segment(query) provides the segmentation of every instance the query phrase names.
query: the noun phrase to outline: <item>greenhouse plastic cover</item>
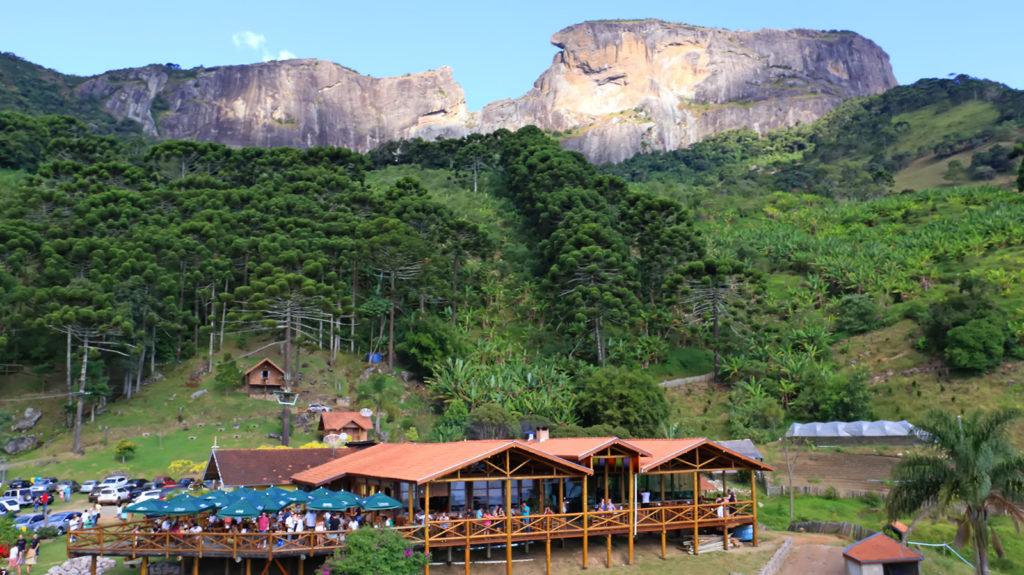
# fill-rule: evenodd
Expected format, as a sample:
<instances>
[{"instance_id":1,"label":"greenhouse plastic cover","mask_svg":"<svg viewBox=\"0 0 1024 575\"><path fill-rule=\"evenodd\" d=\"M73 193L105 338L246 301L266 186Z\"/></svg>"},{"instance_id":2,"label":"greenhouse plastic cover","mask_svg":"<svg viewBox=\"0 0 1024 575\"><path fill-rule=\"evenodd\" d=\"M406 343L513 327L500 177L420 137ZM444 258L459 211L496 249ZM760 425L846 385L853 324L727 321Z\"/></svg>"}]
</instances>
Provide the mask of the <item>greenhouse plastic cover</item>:
<instances>
[{"instance_id":1,"label":"greenhouse plastic cover","mask_svg":"<svg viewBox=\"0 0 1024 575\"><path fill-rule=\"evenodd\" d=\"M831 422L793 423L786 433L786 437L889 437L914 435L916 428L906 420L898 421L878 420L880 421Z\"/></svg>"}]
</instances>

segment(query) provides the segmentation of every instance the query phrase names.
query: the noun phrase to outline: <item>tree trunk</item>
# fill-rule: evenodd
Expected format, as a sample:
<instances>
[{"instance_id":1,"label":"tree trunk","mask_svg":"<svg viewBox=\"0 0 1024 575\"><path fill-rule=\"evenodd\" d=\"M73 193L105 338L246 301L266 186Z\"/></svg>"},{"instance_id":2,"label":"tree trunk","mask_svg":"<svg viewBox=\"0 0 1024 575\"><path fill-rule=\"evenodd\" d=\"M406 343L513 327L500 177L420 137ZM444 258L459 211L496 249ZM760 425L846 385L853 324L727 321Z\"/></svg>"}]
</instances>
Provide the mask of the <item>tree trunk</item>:
<instances>
[{"instance_id":1,"label":"tree trunk","mask_svg":"<svg viewBox=\"0 0 1024 575\"><path fill-rule=\"evenodd\" d=\"M389 370L393 370L395 357L394 346L394 327L395 305L395 273L392 271L390 279L390 293L389 330L388 353L388 364Z\"/></svg>"},{"instance_id":2,"label":"tree trunk","mask_svg":"<svg viewBox=\"0 0 1024 575\"><path fill-rule=\"evenodd\" d=\"M86 377L88 358L89 333L84 334L83 355L80 380L80 387L76 410L73 448L73 452L77 454L84 454L81 445L81 436L82 418L84 407L84 395L86 387Z\"/></svg>"},{"instance_id":3,"label":"tree trunk","mask_svg":"<svg viewBox=\"0 0 1024 575\"><path fill-rule=\"evenodd\" d=\"M458 250L455 250L453 258L452 294L451 307L452 312L451 315L451 323L453 326L457 324L457 299L459 263L459 255Z\"/></svg>"},{"instance_id":4,"label":"tree trunk","mask_svg":"<svg viewBox=\"0 0 1024 575\"><path fill-rule=\"evenodd\" d=\"M155 372L156 339L156 327L155 324L152 328L151 333L152 342L151 343L150 366L149 372L152 376Z\"/></svg>"},{"instance_id":5,"label":"tree trunk","mask_svg":"<svg viewBox=\"0 0 1024 575\"><path fill-rule=\"evenodd\" d=\"M67 334L66 351L66 381L68 392L68 400L69 404L73 401L72 396L73 390L72 363L72 337L71 328L69 325Z\"/></svg>"},{"instance_id":6,"label":"tree trunk","mask_svg":"<svg viewBox=\"0 0 1024 575\"><path fill-rule=\"evenodd\" d=\"M289 446L290 442L290 429L291 423L290 410L290 406L283 406L282 419L282 445Z\"/></svg>"},{"instance_id":7,"label":"tree trunk","mask_svg":"<svg viewBox=\"0 0 1024 575\"><path fill-rule=\"evenodd\" d=\"M712 304L713 324L714 350L714 364L713 375L714 381L719 382L720 359L719 348L719 312L718 293L717 289L712 289Z\"/></svg>"},{"instance_id":8,"label":"tree trunk","mask_svg":"<svg viewBox=\"0 0 1024 575\"><path fill-rule=\"evenodd\" d=\"M145 345L143 345L143 348L140 354L139 359L138 365L136 371L136 381L135 383L136 393L139 393L141 390L142 374L145 364Z\"/></svg>"},{"instance_id":9,"label":"tree trunk","mask_svg":"<svg viewBox=\"0 0 1024 575\"><path fill-rule=\"evenodd\" d=\"M979 575L990 575L987 557L988 545L988 530L987 522L984 517L985 510L983 508L979 510L975 510L968 506L967 512L972 528L972 539L973 537L975 572Z\"/></svg>"},{"instance_id":10,"label":"tree trunk","mask_svg":"<svg viewBox=\"0 0 1024 575\"><path fill-rule=\"evenodd\" d=\"M594 323L594 334L596 345L597 361L603 368L605 364L599 320L595 318Z\"/></svg>"},{"instance_id":11,"label":"tree trunk","mask_svg":"<svg viewBox=\"0 0 1024 575\"><path fill-rule=\"evenodd\" d=\"M291 307L288 307L286 312L285 327L284 358L285 359L284 374L285 389L290 391L292 378L291 351Z\"/></svg>"}]
</instances>

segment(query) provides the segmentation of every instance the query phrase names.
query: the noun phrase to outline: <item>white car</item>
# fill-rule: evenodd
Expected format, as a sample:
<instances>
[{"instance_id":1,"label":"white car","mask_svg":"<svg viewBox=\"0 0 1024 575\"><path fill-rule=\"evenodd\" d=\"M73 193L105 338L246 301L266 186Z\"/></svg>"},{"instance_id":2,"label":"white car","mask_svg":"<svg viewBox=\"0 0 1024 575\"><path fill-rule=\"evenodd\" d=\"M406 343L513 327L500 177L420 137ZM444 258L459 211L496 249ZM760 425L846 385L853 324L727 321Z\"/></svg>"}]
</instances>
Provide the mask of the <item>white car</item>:
<instances>
[{"instance_id":1,"label":"white car","mask_svg":"<svg viewBox=\"0 0 1024 575\"><path fill-rule=\"evenodd\" d=\"M98 482L95 480L87 480L81 484L79 491L81 493L89 493L97 486Z\"/></svg>"},{"instance_id":2,"label":"white car","mask_svg":"<svg viewBox=\"0 0 1024 575\"><path fill-rule=\"evenodd\" d=\"M124 476L111 476L104 479L97 487L101 488L112 487L122 487L126 485L129 479L128 477Z\"/></svg>"},{"instance_id":3,"label":"white car","mask_svg":"<svg viewBox=\"0 0 1024 575\"><path fill-rule=\"evenodd\" d=\"M138 494L134 500L134 503L155 499L160 499L162 491L161 489L153 489L144 491Z\"/></svg>"},{"instance_id":4,"label":"white car","mask_svg":"<svg viewBox=\"0 0 1024 575\"><path fill-rule=\"evenodd\" d=\"M326 412L330 412L332 411L331 407L324 405L320 403L312 403L307 407L307 411L311 413Z\"/></svg>"},{"instance_id":5,"label":"white car","mask_svg":"<svg viewBox=\"0 0 1024 575\"><path fill-rule=\"evenodd\" d=\"M4 498L0 500L0 515L16 514L21 510L20 501L16 498Z\"/></svg>"},{"instance_id":6,"label":"white car","mask_svg":"<svg viewBox=\"0 0 1024 575\"><path fill-rule=\"evenodd\" d=\"M123 487L104 487L98 497L97 502L102 505L109 504L119 505L130 500L130 495L128 490Z\"/></svg>"}]
</instances>

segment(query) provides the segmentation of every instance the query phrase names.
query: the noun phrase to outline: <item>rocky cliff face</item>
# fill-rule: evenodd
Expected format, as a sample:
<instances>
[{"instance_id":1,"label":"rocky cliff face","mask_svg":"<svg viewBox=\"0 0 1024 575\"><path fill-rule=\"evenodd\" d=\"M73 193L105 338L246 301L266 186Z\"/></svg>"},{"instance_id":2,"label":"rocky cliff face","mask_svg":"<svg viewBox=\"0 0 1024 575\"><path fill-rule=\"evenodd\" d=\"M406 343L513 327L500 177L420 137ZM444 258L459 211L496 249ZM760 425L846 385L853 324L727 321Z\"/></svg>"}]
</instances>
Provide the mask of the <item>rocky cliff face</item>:
<instances>
[{"instance_id":1,"label":"rocky cliff face","mask_svg":"<svg viewBox=\"0 0 1024 575\"><path fill-rule=\"evenodd\" d=\"M556 32L551 41L562 50L524 97L492 103L479 112L467 113L463 92L447 68L396 78L373 79L327 61L299 60L181 72L157 66L108 73L82 84L79 93L101 99L109 113L141 122L148 133L162 137L214 141L235 146L291 146L338 145L365 152L384 141L417 137L454 136L533 124L561 135L564 147L581 151L594 162L620 161L641 151L678 149L725 129L748 128L761 132L815 120L846 98L878 93L896 85L886 54L871 41L850 32L821 32L805 30L740 32L653 21L587 22Z\"/></svg>"},{"instance_id":2,"label":"rocky cliff face","mask_svg":"<svg viewBox=\"0 0 1024 575\"><path fill-rule=\"evenodd\" d=\"M467 122L464 93L447 68L399 77L379 79L365 76L331 62L315 60L290 60L251 65L180 71L158 66L112 72L94 78L80 86L79 95L101 99L106 110L118 117L128 117L141 123L148 134L165 138L219 142L231 146L341 146L366 152L385 141L411 137L417 130L438 122L459 124Z\"/></svg>"},{"instance_id":3,"label":"rocky cliff face","mask_svg":"<svg viewBox=\"0 0 1024 575\"><path fill-rule=\"evenodd\" d=\"M553 35L552 42L561 49L551 66L524 97L490 104L480 113L485 129L516 128L529 124L568 134L562 145L582 152L593 161L620 161L641 151L678 149L721 131L745 127L761 132L815 120L844 99L882 92L896 85L887 55L871 41L850 32L820 32L807 30L739 32L652 21L629 22L590 22L569 27Z\"/></svg>"}]
</instances>

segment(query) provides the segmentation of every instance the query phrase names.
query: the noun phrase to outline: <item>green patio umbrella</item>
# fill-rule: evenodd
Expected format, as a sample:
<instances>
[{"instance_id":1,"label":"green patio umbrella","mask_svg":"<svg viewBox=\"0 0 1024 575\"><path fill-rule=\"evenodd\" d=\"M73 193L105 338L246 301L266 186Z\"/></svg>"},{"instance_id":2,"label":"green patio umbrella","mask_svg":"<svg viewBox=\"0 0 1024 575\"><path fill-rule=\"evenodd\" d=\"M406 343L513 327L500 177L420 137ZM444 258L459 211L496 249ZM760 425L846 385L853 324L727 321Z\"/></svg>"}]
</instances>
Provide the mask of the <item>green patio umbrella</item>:
<instances>
[{"instance_id":1,"label":"green patio umbrella","mask_svg":"<svg viewBox=\"0 0 1024 575\"><path fill-rule=\"evenodd\" d=\"M370 511L382 510L399 509L403 507L402 503L382 493L377 493L363 499L360 504L362 509Z\"/></svg>"},{"instance_id":2,"label":"green patio umbrella","mask_svg":"<svg viewBox=\"0 0 1024 575\"><path fill-rule=\"evenodd\" d=\"M185 493L178 495L166 502L166 506L164 510L164 514L169 515L187 515L199 513L212 508L213 504Z\"/></svg>"},{"instance_id":3,"label":"green patio umbrella","mask_svg":"<svg viewBox=\"0 0 1024 575\"><path fill-rule=\"evenodd\" d=\"M275 512L291 504L291 503L285 500L269 497L261 493L257 496L244 499L245 502L255 507L260 511Z\"/></svg>"},{"instance_id":4,"label":"green patio umbrella","mask_svg":"<svg viewBox=\"0 0 1024 575\"><path fill-rule=\"evenodd\" d=\"M265 496L269 497L276 500L281 498L290 493L290 492L281 488L275 486L271 486L271 487L264 489L261 493Z\"/></svg>"},{"instance_id":5,"label":"green patio umbrella","mask_svg":"<svg viewBox=\"0 0 1024 575\"><path fill-rule=\"evenodd\" d=\"M243 518L254 518L260 515L261 511L246 500L242 499L234 502L221 509L218 514L222 517Z\"/></svg>"},{"instance_id":6,"label":"green patio umbrella","mask_svg":"<svg viewBox=\"0 0 1024 575\"><path fill-rule=\"evenodd\" d=\"M233 500L228 493L221 491L215 491L202 496L201 499L211 503L217 507L223 507L229 504Z\"/></svg>"},{"instance_id":7,"label":"green patio umbrella","mask_svg":"<svg viewBox=\"0 0 1024 575\"><path fill-rule=\"evenodd\" d=\"M337 493L329 489L322 487L320 487L306 494L312 498L317 497L315 498L324 497L330 497Z\"/></svg>"},{"instance_id":8,"label":"green patio umbrella","mask_svg":"<svg viewBox=\"0 0 1024 575\"><path fill-rule=\"evenodd\" d=\"M163 514L166 507L166 502L158 499L148 499L126 506L125 511L129 513L137 513L150 515L157 514Z\"/></svg>"},{"instance_id":9,"label":"green patio umbrella","mask_svg":"<svg viewBox=\"0 0 1024 575\"><path fill-rule=\"evenodd\" d=\"M281 498L290 502L291 503L304 503L310 500L310 496L307 492L295 490L296 491L285 491Z\"/></svg>"},{"instance_id":10,"label":"green patio umbrella","mask_svg":"<svg viewBox=\"0 0 1024 575\"><path fill-rule=\"evenodd\" d=\"M260 493L250 488L242 487L229 492L229 494L232 500L236 501L240 499L245 499L256 496Z\"/></svg>"},{"instance_id":11,"label":"green patio umbrella","mask_svg":"<svg viewBox=\"0 0 1024 575\"><path fill-rule=\"evenodd\" d=\"M334 497L315 497L306 503L307 509L319 511L322 510L330 511L347 509L350 505Z\"/></svg>"},{"instance_id":12,"label":"green patio umbrella","mask_svg":"<svg viewBox=\"0 0 1024 575\"><path fill-rule=\"evenodd\" d=\"M340 490L330 498L340 501L343 505L343 508L358 507L361 503L361 498L356 495L344 490Z\"/></svg>"}]
</instances>

